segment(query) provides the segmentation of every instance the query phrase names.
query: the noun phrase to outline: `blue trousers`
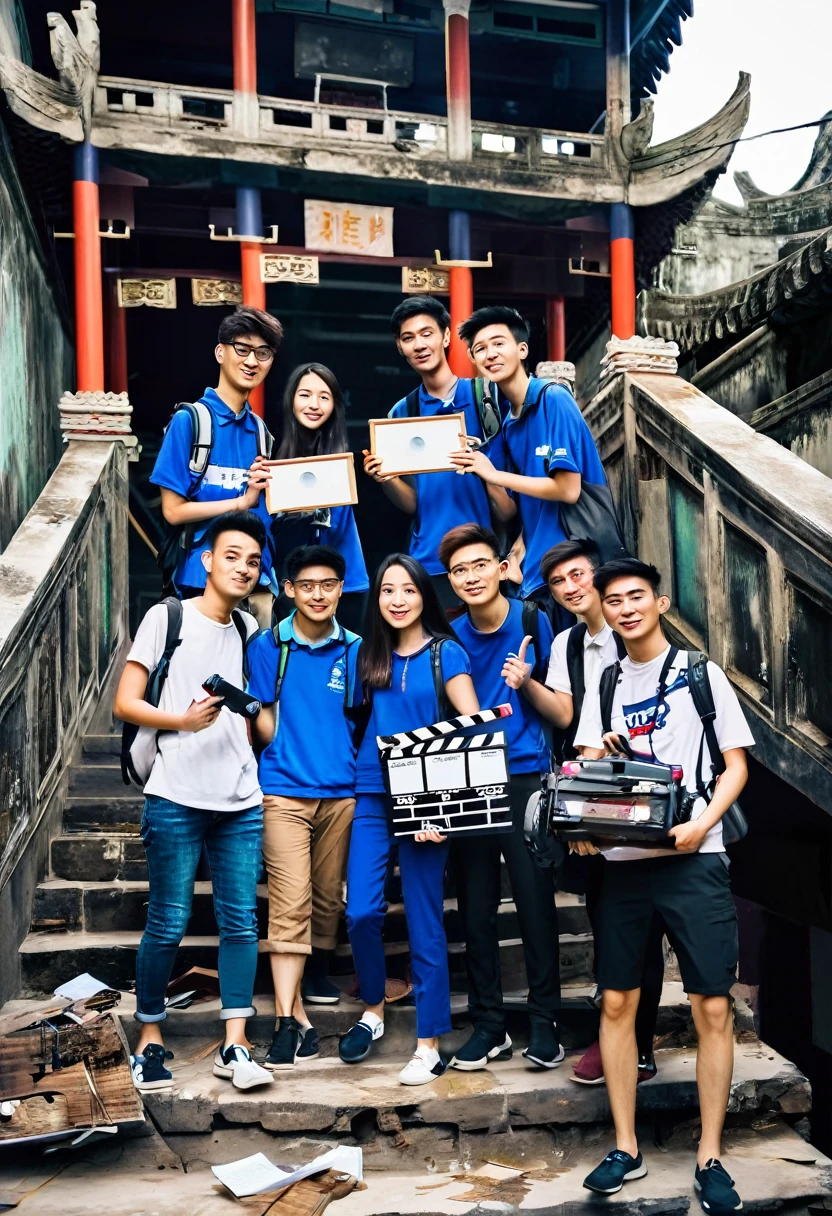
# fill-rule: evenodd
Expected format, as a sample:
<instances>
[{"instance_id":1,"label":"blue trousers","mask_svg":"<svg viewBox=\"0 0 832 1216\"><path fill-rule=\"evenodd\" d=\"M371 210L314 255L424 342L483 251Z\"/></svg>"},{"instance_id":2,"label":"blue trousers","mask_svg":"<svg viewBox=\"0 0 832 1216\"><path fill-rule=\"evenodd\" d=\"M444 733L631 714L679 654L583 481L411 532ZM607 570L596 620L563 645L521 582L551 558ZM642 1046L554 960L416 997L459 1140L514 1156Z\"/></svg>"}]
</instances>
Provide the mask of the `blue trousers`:
<instances>
[{"instance_id":1,"label":"blue trousers","mask_svg":"<svg viewBox=\"0 0 832 1216\"><path fill-rule=\"evenodd\" d=\"M223 1020L255 1014L252 999L258 952L256 885L261 862L262 806L235 812L215 812L187 807L156 796L147 796L140 826L148 864L149 900L146 926L138 951L136 971L136 1019L141 1022L156 1022L165 1019L165 994L177 952L191 914L195 877L204 842L210 865L214 905L220 936L218 968Z\"/></svg>"},{"instance_id":2,"label":"blue trousers","mask_svg":"<svg viewBox=\"0 0 832 1216\"><path fill-rule=\"evenodd\" d=\"M449 845L398 839L397 844L410 949L417 1024L417 1038L430 1038L451 1031L447 944L443 922L444 875ZM385 913L384 883L393 838L389 826L386 795L358 793L354 817L348 864L346 921L362 999L368 1005L378 1005L384 1000L386 972L382 932Z\"/></svg>"}]
</instances>

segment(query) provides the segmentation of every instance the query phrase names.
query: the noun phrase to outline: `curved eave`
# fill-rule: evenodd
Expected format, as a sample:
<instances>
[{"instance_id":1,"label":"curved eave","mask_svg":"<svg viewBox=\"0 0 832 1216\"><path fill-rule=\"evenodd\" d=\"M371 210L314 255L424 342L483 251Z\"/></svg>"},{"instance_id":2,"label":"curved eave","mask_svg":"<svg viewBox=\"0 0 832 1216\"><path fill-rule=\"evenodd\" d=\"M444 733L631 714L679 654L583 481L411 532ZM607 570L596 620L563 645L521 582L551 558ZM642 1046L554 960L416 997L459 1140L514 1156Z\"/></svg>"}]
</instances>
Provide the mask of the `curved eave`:
<instances>
[{"instance_id":1,"label":"curved eave","mask_svg":"<svg viewBox=\"0 0 832 1216\"><path fill-rule=\"evenodd\" d=\"M631 162L627 201L636 207L672 199L706 175L724 170L748 119L750 104L750 75L741 72L736 89L725 105L711 119L683 135L646 150Z\"/></svg>"},{"instance_id":2,"label":"curved eave","mask_svg":"<svg viewBox=\"0 0 832 1216\"><path fill-rule=\"evenodd\" d=\"M676 341L682 353L690 353L714 339L720 340L730 334L739 336L758 326L783 307L801 299L829 280L832 275L832 228L827 228L823 233L785 258L755 275L718 291L698 296L675 296L652 291L641 292L638 299L638 333Z\"/></svg>"},{"instance_id":3,"label":"curved eave","mask_svg":"<svg viewBox=\"0 0 832 1216\"><path fill-rule=\"evenodd\" d=\"M656 4L654 0L651 6L654 11L643 18L635 17L630 59L633 112L637 112L639 98L656 93L657 83L670 69L670 57L675 47L682 44L682 23L693 14L693 0L665 0Z\"/></svg>"}]
</instances>

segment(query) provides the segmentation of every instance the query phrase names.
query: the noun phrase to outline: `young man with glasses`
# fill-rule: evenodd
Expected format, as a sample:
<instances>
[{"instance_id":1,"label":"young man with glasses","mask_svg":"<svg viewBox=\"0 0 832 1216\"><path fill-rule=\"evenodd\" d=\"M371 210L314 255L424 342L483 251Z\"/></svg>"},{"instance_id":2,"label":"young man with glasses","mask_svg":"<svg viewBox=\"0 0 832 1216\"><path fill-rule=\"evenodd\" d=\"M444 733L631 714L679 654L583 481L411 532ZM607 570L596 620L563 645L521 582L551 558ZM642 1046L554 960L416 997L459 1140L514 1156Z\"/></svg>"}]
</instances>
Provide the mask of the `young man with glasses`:
<instances>
[{"instance_id":1,"label":"young man with glasses","mask_svg":"<svg viewBox=\"0 0 832 1216\"><path fill-rule=\"evenodd\" d=\"M346 566L342 555L329 546L311 545L294 549L287 557L284 591L295 607L290 616L256 638L249 650L250 673L249 692L264 704L254 728L260 744L259 779L264 795L263 853L268 877L269 913L268 938L260 942L260 951L269 954L275 992L276 1021L273 1040L264 1062L269 1069L291 1069L296 1061L318 1056L318 1036L305 1014L300 992L305 961L313 951L333 951L343 907L343 889L355 799L356 757L349 711L352 707L360 637L339 626L335 614L343 590Z\"/></svg>"},{"instance_id":2,"label":"young man with glasses","mask_svg":"<svg viewBox=\"0 0 832 1216\"><path fill-rule=\"evenodd\" d=\"M263 500L263 491L268 479L258 447L259 428L248 403L250 392L262 382L271 369L284 332L279 321L266 312L243 305L221 321L214 355L220 368L217 389L207 388L200 401L211 414L212 442L207 466L201 474L192 470L193 423L187 409L178 409L167 429L150 481L161 488L162 514L170 527L186 529L173 578L177 594L183 599L200 594L205 584L205 572L201 564L202 540L213 519L230 511L254 511L263 521L267 531L271 522ZM270 580L271 556L267 546L263 554L261 586L268 587Z\"/></svg>"},{"instance_id":3,"label":"young man with glasses","mask_svg":"<svg viewBox=\"0 0 832 1216\"><path fill-rule=\"evenodd\" d=\"M558 930L553 871L537 868L526 846L523 832L526 801L540 786L541 775L549 766L542 721L544 716L563 728L570 719L560 712L557 697L542 684L554 635L546 613L535 610L537 638L525 633L523 602L505 598L501 589L509 563L500 559L499 543L493 532L476 524L462 524L445 535L439 547L440 558L449 575L451 588L466 606L467 614L453 622L455 631L471 662L471 673L480 706L487 708L509 701L514 712L503 722L508 744L513 832L454 841L451 852L466 943L465 955L472 1034L451 1061L451 1066L466 1072L486 1067L489 1061L511 1058L513 1045L505 1029L499 950L500 856L504 857L510 878L524 952L529 989L530 1041L522 1055L539 1068L555 1068L564 1057L557 1026L560 997Z\"/></svg>"}]
</instances>

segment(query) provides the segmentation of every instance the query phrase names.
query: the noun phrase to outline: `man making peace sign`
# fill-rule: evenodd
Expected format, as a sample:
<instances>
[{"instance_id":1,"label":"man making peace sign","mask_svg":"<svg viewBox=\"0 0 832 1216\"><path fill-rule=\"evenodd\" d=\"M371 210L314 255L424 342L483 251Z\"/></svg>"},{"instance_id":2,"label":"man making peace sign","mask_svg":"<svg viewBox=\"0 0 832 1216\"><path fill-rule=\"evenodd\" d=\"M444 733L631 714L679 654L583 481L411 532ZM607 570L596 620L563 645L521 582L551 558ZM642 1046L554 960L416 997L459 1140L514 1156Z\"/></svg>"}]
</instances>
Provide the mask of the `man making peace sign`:
<instances>
[{"instance_id":1,"label":"man making peace sign","mask_svg":"<svg viewBox=\"0 0 832 1216\"><path fill-rule=\"evenodd\" d=\"M571 721L572 700L543 686L553 635L548 616L535 605L505 598L500 589L509 564L501 559L497 538L489 529L469 522L446 533L439 547L439 557L448 572L452 590L465 603L468 614L454 621L454 629L471 662L471 674L481 707L510 702L513 714L504 720L511 777L512 833L454 841L451 852L465 937L470 1014L474 1031L451 1061L451 1066L467 1071L486 1067L489 1061L510 1058L513 1046L505 1030L500 974L498 919L501 852L506 861L523 944L529 988L530 1042L523 1055L537 1067L554 1068L564 1058L557 1027L560 992L557 913L555 905L553 871L537 868L526 846L523 831L524 812L529 796L540 788L540 774L549 769L542 717L563 728Z\"/></svg>"}]
</instances>

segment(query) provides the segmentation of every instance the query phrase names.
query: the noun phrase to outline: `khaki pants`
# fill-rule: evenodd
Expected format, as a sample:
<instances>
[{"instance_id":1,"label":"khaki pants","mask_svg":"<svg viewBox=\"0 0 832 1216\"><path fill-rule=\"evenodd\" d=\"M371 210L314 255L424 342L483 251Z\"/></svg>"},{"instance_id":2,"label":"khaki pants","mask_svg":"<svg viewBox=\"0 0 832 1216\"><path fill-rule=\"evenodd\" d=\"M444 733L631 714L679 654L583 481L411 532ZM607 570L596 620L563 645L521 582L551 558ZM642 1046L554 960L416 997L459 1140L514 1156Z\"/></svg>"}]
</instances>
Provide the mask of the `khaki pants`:
<instances>
[{"instance_id":1,"label":"khaki pants","mask_svg":"<svg viewBox=\"0 0 832 1216\"><path fill-rule=\"evenodd\" d=\"M263 801L263 854L267 872L269 905L268 939L259 943L260 952L310 954L312 948L330 950L336 946L338 922L343 910L343 889L355 799L303 799L265 794Z\"/></svg>"}]
</instances>

